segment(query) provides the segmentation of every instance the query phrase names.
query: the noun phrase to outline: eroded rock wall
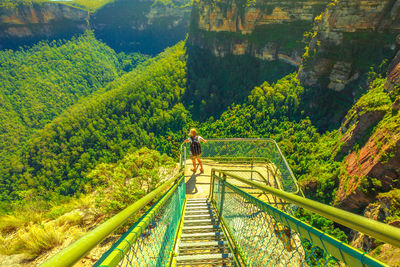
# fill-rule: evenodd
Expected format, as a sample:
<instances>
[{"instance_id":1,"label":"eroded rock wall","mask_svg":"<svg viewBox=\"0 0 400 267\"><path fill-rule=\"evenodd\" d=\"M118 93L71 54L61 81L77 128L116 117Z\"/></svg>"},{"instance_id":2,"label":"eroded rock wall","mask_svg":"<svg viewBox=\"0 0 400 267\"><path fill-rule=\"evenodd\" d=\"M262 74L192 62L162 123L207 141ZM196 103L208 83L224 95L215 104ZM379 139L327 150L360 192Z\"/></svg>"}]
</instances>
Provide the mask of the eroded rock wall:
<instances>
[{"instance_id":1,"label":"eroded rock wall","mask_svg":"<svg viewBox=\"0 0 400 267\"><path fill-rule=\"evenodd\" d=\"M303 33L311 27L314 18L319 15L329 0L302 0L296 1L258 0L250 4L246 1L238 0L211 1L207 0L196 1L193 7L190 34L190 44L210 51L215 55L221 57L228 55L248 55L267 60L279 60L295 66L300 64L304 44L302 43Z\"/></svg>"},{"instance_id":2,"label":"eroded rock wall","mask_svg":"<svg viewBox=\"0 0 400 267\"><path fill-rule=\"evenodd\" d=\"M313 35L302 61L298 76L304 85L315 87L329 88L336 91L342 91L352 82L357 80L368 71L371 65L378 65L385 59L392 58L399 44L400 24L400 0L336 0L329 4L322 17L317 20Z\"/></svg>"},{"instance_id":3,"label":"eroded rock wall","mask_svg":"<svg viewBox=\"0 0 400 267\"><path fill-rule=\"evenodd\" d=\"M97 37L119 52L139 51L148 54L156 54L184 39L188 31L191 9L186 0L174 1L174 5L166 5L150 0L133 1L129 0L116 0L93 13L60 3L22 4L10 8L0 7L0 49L15 49L23 45L29 45L43 39L68 39L72 36L83 32L87 29L92 29Z\"/></svg>"},{"instance_id":4,"label":"eroded rock wall","mask_svg":"<svg viewBox=\"0 0 400 267\"><path fill-rule=\"evenodd\" d=\"M87 20L89 16L88 12L83 10L60 4L54 3L37 4L27 5L22 4L18 5L14 8L0 8L0 49L9 48L13 48L43 39L54 39L72 36L74 34L83 32L88 28L88 24Z\"/></svg>"}]
</instances>

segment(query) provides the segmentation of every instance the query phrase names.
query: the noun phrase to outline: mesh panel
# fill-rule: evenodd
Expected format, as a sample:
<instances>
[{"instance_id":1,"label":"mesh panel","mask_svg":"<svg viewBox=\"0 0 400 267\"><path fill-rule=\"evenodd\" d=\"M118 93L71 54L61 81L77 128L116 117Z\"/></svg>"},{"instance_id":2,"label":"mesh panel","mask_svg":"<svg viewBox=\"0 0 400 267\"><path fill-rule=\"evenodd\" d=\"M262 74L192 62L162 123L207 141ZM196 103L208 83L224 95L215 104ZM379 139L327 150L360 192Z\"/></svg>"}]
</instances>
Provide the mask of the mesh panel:
<instances>
[{"instance_id":1,"label":"mesh panel","mask_svg":"<svg viewBox=\"0 0 400 267\"><path fill-rule=\"evenodd\" d=\"M241 257L245 264L249 266L345 266L343 263L328 254L323 245L321 249L308 240L312 240L317 232L319 238L330 241L330 245L334 245L340 254L346 255L340 249L344 249L340 242L336 240L274 207L254 197L231 184L214 175L213 184L213 194L212 199L216 206L218 214L220 215L241 255ZM357 262L354 266L364 266L363 261L364 254L356 250L350 250ZM383 266L378 263L373 266Z\"/></svg>"},{"instance_id":2,"label":"mesh panel","mask_svg":"<svg viewBox=\"0 0 400 267\"><path fill-rule=\"evenodd\" d=\"M175 191L167 201L162 206L158 211L153 210L156 205L148 212L130 229L121 238L110 250L107 254L108 256L113 251L118 250L118 245L124 242L128 243L130 248L123 258L117 266L168 266L171 254L175 240L175 236L178 228L185 196L185 181L183 178ZM129 241L131 235L139 235L137 239L131 244ZM149 220L149 224L142 229L141 222L145 221ZM96 266L107 266L109 265L100 264ZM153 216L154 212L157 212L153 218Z\"/></svg>"},{"instance_id":3,"label":"mesh panel","mask_svg":"<svg viewBox=\"0 0 400 267\"><path fill-rule=\"evenodd\" d=\"M250 171L259 171L264 178L260 177L258 174L249 172L248 176L252 178L253 175L263 183L266 178L270 183L270 185L288 192L299 193L297 183L278 146L272 139L209 139L206 143L202 143L202 158L207 160L207 164L212 165L212 161L218 163L233 164L237 166L243 165L242 168L246 167ZM181 150L181 165L184 165L185 160L190 158L190 151L189 144L183 144Z\"/></svg>"}]
</instances>

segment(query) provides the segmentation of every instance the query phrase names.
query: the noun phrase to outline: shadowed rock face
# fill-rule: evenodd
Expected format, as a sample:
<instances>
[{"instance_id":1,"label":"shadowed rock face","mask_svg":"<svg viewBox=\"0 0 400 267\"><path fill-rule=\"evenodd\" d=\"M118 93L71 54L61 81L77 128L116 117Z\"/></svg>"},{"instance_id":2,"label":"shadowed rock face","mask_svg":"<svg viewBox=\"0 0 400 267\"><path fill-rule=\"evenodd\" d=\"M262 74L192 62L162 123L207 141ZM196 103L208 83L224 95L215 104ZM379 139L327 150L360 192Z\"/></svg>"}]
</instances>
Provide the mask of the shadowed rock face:
<instances>
[{"instance_id":1,"label":"shadowed rock face","mask_svg":"<svg viewBox=\"0 0 400 267\"><path fill-rule=\"evenodd\" d=\"M93 29L96 36L118 51L138 51L149 54L156 54L186 37L190 18L191 6L181 7L164 6L163 4L154 4L153 0L134 1L126 0L118 0L103 7L94 13L89 13L84 10L57 3L48 3L28 5L21 4L14 8L0 8L0 49L9 48L14 49L22 45L28 45L44 39L67 39L76 34L82 33L88 29ZM184 0L180 2L175 0L175 4L184 6Z\"/></svg>"},{"instance_id":2,"label":"shadowed rock face","mask_svg":"<svg viewBox=\"0 0 400 267\"><path fill-rule=\"evenodd\" d=\"M195 46L209 50L216 56L222 57L228 55L250 55L254 57L266 60L278 60L296 66L300 64L304 46L301 41L303 37L303 33L311 27L314 17L320 14L327 4L328 0L303 0L297 1L259 0L249 6L246 1L237 0L231 1L213 1L203 0L195 3L193 8L192 15L190 35L190 43Z\"/></svg>"},{"instance_id":3,"label":"shadowed rock face","mask_svg":"<svg viewBox=\"0 0 400 267\"><path fill-rule=\"evenodd\" d=\"M191 10L191 6L185 7L174 7L157 4L153 5L153 0L136 1L128 0L120 0L107 5L94 14L91 20L96 36L118 51L138 51L148 54L157 54L167 47L173 45L179 41L184 39L188 31ZM183 1L174 3L184 5Z\"/></svg>"},{"instance_id":4,"label":"shadowed rock face","mask_svg":"<svg viewBox=\"0 0 400 267\"><path fill-rule=\"evenodd\" d=\"M68 38L75 34L84 32L88 27L87 21L88 15L86 11L60 4L52 3L43 3L45 4L19 5L14 8L0 8L0 49L11 48L15 48L19 46L36 42L43 39L49 39Z\"/></svg>"},{"instance_id":5,"label":"shadowed rock face","mask_svg":"<svg viewBox=\"0 0 400 267\"><path fill-rule=\"evenodd\" d=\"M387 91L392 91L397 88L395 87L400 87L400 51L399 51L389 67L387 79L386 88L389 90ZM400 44L400 40L398 40L399 45Z\"/></svg>"},{"instance_id":6,"label":"shadowed rock face","mask_svg":"<svg viewBox=\"0 0 400 267\"><path fill-rule=\"evenodd\" d=\"M316 34L309 44L309 55L303 58L302 65L299 71L298 76L302 83L307 86L328 88L337 91L342 91L352 82L358 80L361 75L365 73L372 64L379 65L384 59L393 57L396 46L396 39L398 34L400 34L400 0L369 0L365 1L359 0L339 0L334 4L329 4L322 17L315 29Z\"/></svg>"},{"instance_id":7,"label":"shadowed rock face","mask_svg":"<svg viewBox=\"0 0 400 267\"><path fill-rule=\"evenodd\" d=\"M400 172L400 139L399 116L395 116L387 125L383 127L373 134L359 152L354 151L347 156L345 160L345 164L346 168L345 173L341 178L335 202L340 207L351 210L359 210L364 208L375 199L377 192L386 192L399 186ZM369 191L371 187L375 191Z\"/></svg>"}]
</instances>

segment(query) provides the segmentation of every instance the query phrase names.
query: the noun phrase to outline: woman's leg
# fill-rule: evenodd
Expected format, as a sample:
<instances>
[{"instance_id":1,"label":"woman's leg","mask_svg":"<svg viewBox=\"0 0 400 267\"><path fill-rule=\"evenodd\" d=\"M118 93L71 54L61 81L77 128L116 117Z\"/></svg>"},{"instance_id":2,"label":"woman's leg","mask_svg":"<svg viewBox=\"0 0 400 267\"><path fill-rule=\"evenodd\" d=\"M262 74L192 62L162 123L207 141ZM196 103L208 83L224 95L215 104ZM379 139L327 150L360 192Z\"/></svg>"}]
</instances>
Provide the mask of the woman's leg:
<instances>
[{"instance_id":1,"label":"woman's leg","mask_svg":"<svg viewBox=\"0 0 400 267\"><path fill-rule=\"evenodd\" d=\"M193 165L193 169L190 170L194 172L197 170L196 165L196 158L194 157L191 158Z\"/></svg>"},{"instance_id":2,"label":"woman's leg","mask_svg":"<svg viewBox=\"0 0 400 267\"><path fill-rule=\"evenodd\" d=\"M197 158L197 159L199 163L200 167L200 171L203 172L204 172L204 170L201 158L200 157L199 155Z\"/></svg>"}]
</instances>

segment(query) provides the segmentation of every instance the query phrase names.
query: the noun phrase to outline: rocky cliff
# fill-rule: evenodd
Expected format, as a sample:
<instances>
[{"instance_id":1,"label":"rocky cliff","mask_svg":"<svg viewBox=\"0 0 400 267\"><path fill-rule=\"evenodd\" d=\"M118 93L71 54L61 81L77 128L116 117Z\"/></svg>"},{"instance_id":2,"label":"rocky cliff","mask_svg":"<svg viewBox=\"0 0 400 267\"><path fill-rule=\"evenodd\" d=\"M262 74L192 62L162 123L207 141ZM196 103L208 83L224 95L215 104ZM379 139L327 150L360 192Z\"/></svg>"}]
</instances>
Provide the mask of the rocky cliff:
<instances>
[{"instance_id":1,"label":"rocky cliff","mask_svg":"<svg viewBox=\"0 0 400 267\"><path fill-rule=\"evenodd\" d=\"M167 47L175 44L179 41L184 39L188 31L191 11L191 5L187 5L185 0L174 1L175 5L164 5L163 3L152 0L143 0L139 1L125 0L119 0L105 6L92 15L91 23L97 37L103 40L109 45L118 51L138 51L149 54L155 54L160 52Z\"/></svg>"},{"instance_id":2,"label":"rocky cliff","mask_svg":"<svg viewBox=\"0 0 400 267\"><path fill-rule=\"evenodd\" d=\"M44 2L46 3L19 4L14 7L0 7L0 49L10 48L14 49L22 45L28 45L43 39L69 39L72 35L81 33L88 29L93 29L96 36L118 51L138 51L150 54L155 54L185 38L189 24L191 9L186 0L175 1L174 5L166 4L152 0L131 1L127 0L117 0L92 13L82 9L58 3Z\"/></svg>"},{"instance_id":3,"label":"rocky cliff","mask_svg":"<svg viewBox=\"0 0 400 267\"><path fill-rule=\"evenodd\" d=\"M251 2L240 0L232 0L218 1L202 0L194 3L192 14L190 33L190 44L210 51L215 55L221 57L228 55L247 55L266 60L280 60L295 66L300 64L304 46L302 42L304 31L310 29L314 18L320 14L329 0L301 0L297 1L287 0L259 0Z\"/></svg>"},{"instance_id":4,"label":"rocky cliff","mask_svg":"<svg viewBox=\"0 0 400 267\"><path fill-rule=\"evenodd\" d=\"M61 4L55 3L47 3L39 4L35 3L31 5L20 4L12 8L0 8L0 49L11 48L15 48L19 46L35 42L42 39L49 39L66 38L78 33L82 33L88 28L88 24L87 20L89 16L87 11Z\"/></svg>"},{"instance_id":5,"label":"rocky cliff","mask_svg":"<svg viewBox=\"0 0 400 267\"><path fill-rule=\"evenodd\" d=\"M329 88L337 91L341 91L348 87L352 81L357 81L364 73L368 71L371 65L379 65L385 59L392 58L399 43L400 25L400 0L336 0L329 4L323 14L317 21L309 44L306 50L298 76L304 85L315 87Z\"/></svg>"}]
</instances>

